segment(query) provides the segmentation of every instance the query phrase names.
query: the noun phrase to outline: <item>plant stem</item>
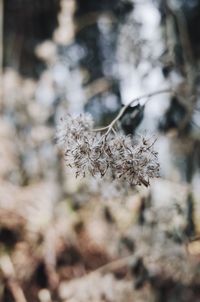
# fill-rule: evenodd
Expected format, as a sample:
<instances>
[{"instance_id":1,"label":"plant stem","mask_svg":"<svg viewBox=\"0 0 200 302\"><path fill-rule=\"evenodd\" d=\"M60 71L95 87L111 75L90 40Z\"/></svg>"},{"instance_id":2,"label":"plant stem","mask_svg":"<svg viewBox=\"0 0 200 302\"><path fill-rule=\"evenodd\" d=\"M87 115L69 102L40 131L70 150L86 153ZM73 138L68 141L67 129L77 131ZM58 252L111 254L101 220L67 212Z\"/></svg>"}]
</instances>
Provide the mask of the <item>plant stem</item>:
<instances>
[{"instance_id":1,"label":"plant stem","mask_svg":"<svg viewBox=\"0 0 200 302\"><path fill-rule=\"evenodd\" d=\"M114 125L123 115L129 106L135 102L141 101L140 100L145 98L149 98L156 95L167 93L171 93L173 89L167 88L166 89L158 90L151 93L146 94L138 97L134 99L128 103L120 110L118 114L113 120L110 124L104 127L95 129L92 131L102 131L107 130L106 135L112 130Z\"/></svg>"}]
</instances>

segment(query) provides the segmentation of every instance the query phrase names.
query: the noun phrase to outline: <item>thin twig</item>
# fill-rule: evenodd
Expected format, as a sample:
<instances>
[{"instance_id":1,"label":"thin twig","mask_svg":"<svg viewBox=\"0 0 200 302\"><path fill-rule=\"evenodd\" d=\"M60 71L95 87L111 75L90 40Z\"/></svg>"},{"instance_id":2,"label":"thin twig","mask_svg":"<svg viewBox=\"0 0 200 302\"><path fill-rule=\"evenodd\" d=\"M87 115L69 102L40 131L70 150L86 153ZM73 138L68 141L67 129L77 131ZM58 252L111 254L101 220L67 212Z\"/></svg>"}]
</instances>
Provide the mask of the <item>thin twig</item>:
<instances>
[{"instance_id":1,"label":"thin twig","mask_svg":"<svg viewBox=\"0 0 200 302\"><path fill-rule=\"evenodd\" d=\"M138 97L134 99L128 103L120 110L118 114L110 124L106 126L101 128L93 129L93 131L102 131L107 130L106 135L113 129L113 127L117 121L121 118L130 105L131 105L135 102L137 102L141 100L142 99L147 98L149 103L149 98L150 98L157 95L167 93L171 93L173 89L167 88L166 89L158 90L151 93L146 94Z\"/></svg>"},{"instance_id":2,"label":"thin twig","mask_svg":"<svg viewBox=\"0 0 200 302\"><path fill-rule=\"evenodd\" d=\"M27 302L27 300L21 287L17 281L15 280L8 280L8 286L15 300L15 302Z\"/></svg>"},{"instance_id":3,"label":"thin twig","mask_svg":"<svg viewBox=\"0 0 200 302\"><path fill-rule=\"evenodd\" d=\"M95 274L104 274L108 272L112 272L120 269L131 264L135 257L135 255L131 254L131 255L115 260L112 261L100 267L93 271L88 273L89 274L84 275L83 278L85 277L89 277Z\"/></svg>"},{"instance_id":4,"label":"thin twig","mask_svg":"<svg viewBox=\"0 0 200 302\"><path fill-rule=\"evenodd\" d=\"M10 256L7 254L5 255L0 257L0 272L7 281L7 285L12 294L14 298L15 302L27 302L25 295L21 286L17 279L17 275L12 261Z\"/></svg>"},{"instance_id":5,"label":"thin twig","mask_svg":"<svg viewBox=\"0 0 200 302\"><path fill-rule=\"evenodd\" d=\"M105 130L109 128L109 125L104 127L92 129L92 131L96 132L100 132Z\"/></svg>"}]
</instances>

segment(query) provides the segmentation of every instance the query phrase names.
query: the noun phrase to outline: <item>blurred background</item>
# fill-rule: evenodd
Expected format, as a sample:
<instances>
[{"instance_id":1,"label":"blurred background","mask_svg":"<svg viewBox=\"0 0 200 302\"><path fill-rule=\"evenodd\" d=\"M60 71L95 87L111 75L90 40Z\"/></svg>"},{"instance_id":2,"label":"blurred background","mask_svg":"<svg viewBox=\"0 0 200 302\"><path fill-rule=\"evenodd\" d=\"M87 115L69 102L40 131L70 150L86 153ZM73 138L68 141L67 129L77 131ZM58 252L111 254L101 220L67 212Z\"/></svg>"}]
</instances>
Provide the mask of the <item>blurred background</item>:
<instances>
[{"instance_id":1,"label":"blurred background","mask_svg":"<svg viewBox=\"0 0 200 302\"><path fill-rule=\"evenodd\" d=\"M0 217L0 302L84 302L88 301L127 302L183 302L200 301L200 142L200 64L200 0L194 0L35 0L0 0ZM158 152L161 169L161 177L151 182L150 188L137 187L127 191L107 181L99 182L91 178L78 179L66 168L62 153L56 143L56 130L60 120L68 113L78 114L84 111L91 113L97 126L106 126L123 106L138 96L169 87L173 93L154 96L145 106L139 105L137 113L130 106L121 122L124 133L138 136L157 137L155 148Z\"/></svg>"}]
</instances>

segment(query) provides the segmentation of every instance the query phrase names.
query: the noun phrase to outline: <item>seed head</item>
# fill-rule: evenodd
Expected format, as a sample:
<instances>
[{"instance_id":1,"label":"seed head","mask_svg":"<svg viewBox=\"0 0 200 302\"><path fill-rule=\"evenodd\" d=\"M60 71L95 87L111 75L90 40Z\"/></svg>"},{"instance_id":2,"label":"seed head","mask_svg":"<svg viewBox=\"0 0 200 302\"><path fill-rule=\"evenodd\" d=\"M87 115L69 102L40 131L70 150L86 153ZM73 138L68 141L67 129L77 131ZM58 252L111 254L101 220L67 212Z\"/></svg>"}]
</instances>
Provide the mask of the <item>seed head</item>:
<instances>
[{"instance_id":1,"label":"seed head","mask_svg":"<svg viewBox=\"0 0 200 302\"><path fill-rule=\"evenodd\" d=\"M118 179L122 184L125 182L131 185L142 185L149 186L149 179L159 176L159 164L157 158L157 153L153 149L153 144L150 140L143 138L137 139L121 134L112 133L107 131L106 134L93 131L93 127L94 123L91 116L86 114L75 117L69 115L62 121L58 131L58 140L62 145L67 165L75 170L76 176L81 176L85 177L88 173L94 176L99 176L103 177L105 174L110 175L112 179Z\"/></svg>"}]
</instances>

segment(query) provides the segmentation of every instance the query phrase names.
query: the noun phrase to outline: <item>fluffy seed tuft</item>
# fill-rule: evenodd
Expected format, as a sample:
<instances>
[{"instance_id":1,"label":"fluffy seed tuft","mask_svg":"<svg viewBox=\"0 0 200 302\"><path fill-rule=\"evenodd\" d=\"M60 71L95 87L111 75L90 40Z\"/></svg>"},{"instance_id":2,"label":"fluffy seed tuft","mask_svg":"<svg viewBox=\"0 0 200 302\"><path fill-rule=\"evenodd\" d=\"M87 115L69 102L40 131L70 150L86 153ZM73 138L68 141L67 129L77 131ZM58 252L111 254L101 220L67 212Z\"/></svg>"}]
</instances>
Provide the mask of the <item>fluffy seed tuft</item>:
<instances>
[{"instance_id":1,"label":"fluffy seed tuft","mask_svg":"<svg viewBox=\"0 0 200 302\"><path fill-rule=\"evenodd\" d=\"M63 148L67 166L74 168L76 176L81 176L85 177L88 173L94 176L99 176L103 177L105 174L110 175L114 179L118 179L121 183L125 182L131 185L143 185L147 187L149 186L149 180L159 176L159 165L157 157L157 153L153 149L153 143L149 140L144 138L134 139L132 137L121 134L116 134L115 132L107 131L104 135L100 132L93 131L93 127L94 123L92 117L86 114L75 117L69 115L62 121L58 131L58 140L61 144Z\"/></svg>"}]
</instances>

